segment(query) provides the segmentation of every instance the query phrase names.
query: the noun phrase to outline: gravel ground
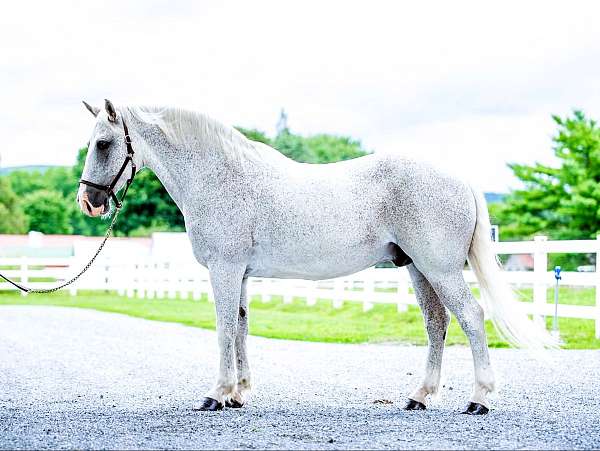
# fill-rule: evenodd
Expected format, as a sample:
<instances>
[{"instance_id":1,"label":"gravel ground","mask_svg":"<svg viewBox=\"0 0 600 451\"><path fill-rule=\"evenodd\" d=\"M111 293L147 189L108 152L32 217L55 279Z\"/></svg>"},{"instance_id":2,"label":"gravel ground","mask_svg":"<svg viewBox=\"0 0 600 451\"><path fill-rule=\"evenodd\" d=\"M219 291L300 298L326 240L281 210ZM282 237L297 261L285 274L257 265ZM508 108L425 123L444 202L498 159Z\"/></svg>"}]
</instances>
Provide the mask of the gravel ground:
<instances>
[{"instance_id":1,"label":"gravel ground","mask_svg":"<svg viewBox=\"0 0 600 451\"><path fill-rule=\"evenodd\" d=\"M421 377L426 348L394 345L341 345L284 341L249 337L255 392L248 406L211 413L191 411L216 376L216 339L215 332L88 310L51 307L0 306L0 448L322 448L600 448L600 351L556 351L546 360L539 361L517 350L492 350L492 357L501 388L492 400L492 411L487 416L475 417L458 414L467 403L473 368L468 348L449 347L445 356L445 389L426 412L403 412L404 399Z\"/></svg>"}]
</instances>

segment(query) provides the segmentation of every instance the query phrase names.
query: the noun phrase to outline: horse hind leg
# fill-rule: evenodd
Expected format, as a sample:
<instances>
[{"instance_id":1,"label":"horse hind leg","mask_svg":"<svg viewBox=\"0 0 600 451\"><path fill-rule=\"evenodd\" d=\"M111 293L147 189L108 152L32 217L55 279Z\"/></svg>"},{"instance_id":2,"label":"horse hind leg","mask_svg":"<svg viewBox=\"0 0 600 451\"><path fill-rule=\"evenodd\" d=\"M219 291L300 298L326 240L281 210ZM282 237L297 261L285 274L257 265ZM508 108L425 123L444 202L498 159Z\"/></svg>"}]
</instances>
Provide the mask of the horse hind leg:
<instances>
[{"instance_id":1,"label":"horse hind leg","mask_svg":"<svg viewBox=\"0 0 600 451\"><path fill-rule=\"evenodd\" d=\"M412 263L407 267L412 281L417 300L423 314L429 342L425 374L423 381L410 397L404 410L422 410L426 408L427 396L436 394L439 388L441 373L442 358L447 330L450 319L449 313L439 299L432 286L419 270Z\"/></svg>"},{"instance_id":2,"label":"horse hind leg","mask_svg":"<svg viewBox=\"0 0 600 451\"><path fill-rule=\"evenodd\" d=\"M469 287L465 281L460 269L449 273L439 274L427 274L427 278L441 301L457 319L462 329L469 340L474 363L475 381L469 405L464 413L471 414L486 414L490 410L486 395L494 390L494 375L490 363L484 324L484 317L483 310L474 298Z\"/></svg>"}]
</instances>

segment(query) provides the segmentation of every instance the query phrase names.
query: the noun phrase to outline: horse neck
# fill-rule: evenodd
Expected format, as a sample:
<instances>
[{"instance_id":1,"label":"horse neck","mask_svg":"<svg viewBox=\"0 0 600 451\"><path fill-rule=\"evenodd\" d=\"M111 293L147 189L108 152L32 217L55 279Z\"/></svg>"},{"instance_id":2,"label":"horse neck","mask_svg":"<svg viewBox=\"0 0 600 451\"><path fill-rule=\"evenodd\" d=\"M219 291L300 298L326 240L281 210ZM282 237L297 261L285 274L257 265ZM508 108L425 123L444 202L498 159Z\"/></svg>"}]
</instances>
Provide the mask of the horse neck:
<instances>
[{"instance_id":1,"label":"horse neck","mask_svg":"<svg viewBox=\"0 0 600 451\"><path fill-rule=\"evenodd\" d=\"M263 168L257 167L257 161L254 155L242 146L234 152L222 146L234 145L226 140L196 136L185 144L174 144L168 140L164 133L158 131L156 126L138 123L136 129L145 144L142 157L142 165L153 171L182 212L190 204L197 205L204 198L210 198L215 190L224 190L227 185L227 180L235 180L238 185L248 179L250 172L254 176Z\"/></svg>"}]
</instances>

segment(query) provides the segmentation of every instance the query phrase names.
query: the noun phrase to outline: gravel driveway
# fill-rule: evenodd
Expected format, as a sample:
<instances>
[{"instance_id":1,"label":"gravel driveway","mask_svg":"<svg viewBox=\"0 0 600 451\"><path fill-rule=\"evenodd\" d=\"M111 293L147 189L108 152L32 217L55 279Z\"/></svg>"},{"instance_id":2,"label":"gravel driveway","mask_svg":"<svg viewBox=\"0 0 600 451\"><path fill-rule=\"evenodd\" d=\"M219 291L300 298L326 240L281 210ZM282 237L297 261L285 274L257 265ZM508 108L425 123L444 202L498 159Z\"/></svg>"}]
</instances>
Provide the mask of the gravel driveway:
<instances>
[{"instance_id":1,"label":"gravel driveway","mask_svg":"<svg viewBox=\"0 0 600 451\"><path fill-rule=\"evenodd\" d=\"M492 350L492 358L501 387L493 399L492 412L483 418L458 414L467 402L473 372L469 349L450 346L445 356L445 390L426 412L403 412L406 394L417 384L423 368L426 348L394 345L341 345L249 338L255 390L250 403L242 409L211 413L191 411L216 376L216 337L214 332L172 324L155 322L87 310L51 307L1 306L0 311L0 448L431 448L600 448L600 351L556 351L548 361L536 361L523 352L512 350Z\"/></svg>"}]
</instances>

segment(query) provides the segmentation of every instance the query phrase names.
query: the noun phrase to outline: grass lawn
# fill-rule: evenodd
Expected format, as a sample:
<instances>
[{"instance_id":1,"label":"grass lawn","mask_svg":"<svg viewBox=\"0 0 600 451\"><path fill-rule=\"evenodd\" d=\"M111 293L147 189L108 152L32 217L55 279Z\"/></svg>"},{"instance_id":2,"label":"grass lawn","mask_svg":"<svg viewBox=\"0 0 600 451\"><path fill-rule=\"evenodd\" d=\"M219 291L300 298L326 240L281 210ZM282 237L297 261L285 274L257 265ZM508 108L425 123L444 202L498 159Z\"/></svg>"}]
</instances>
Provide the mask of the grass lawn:
<instances>
[{"instance_id":1,"label":"grass lawn","mask_svg":"<svg viewBox=\"0 0 600 451\"><path fill-rule=\"evenodd\" d=\"M313 341L348 343L379 342L397 342L415 344L427 344L422 315L417 307L409 306L408 312L398 313L394 305L377 305L368 312L363 312L361 304L347 301L341 309L334 309L329 301L320 301L314 306L307 306L300 298L289 304L284 304L278 299L268 302L252 299L250 307L250 334L273 338ZM214 305L206 300L166 299L155 300L122 298L113 292L81 292L76 296L70 296L66 291L47 295L29 295L24 297L14 292L0 292L0 305L40 305L78 307L125 314L146 319L171 322L209 329L215 329ZM594 338L594 321L562 318L559 321L561 336L567 349L600 349L600 340ZM594 289L565 288L560 293L561 303L586 305L594 305ZM447 343L467 345L467 341L454 318L448 332ZM491 323L487 322L486 327L490 347L507 347L499 338ZM531 298L531 289L519 290L522 295ZM553 291L549 289L548 296L553 299ZM547 325L551 325L550 317Z\"/></svg>"}]
</instances>

